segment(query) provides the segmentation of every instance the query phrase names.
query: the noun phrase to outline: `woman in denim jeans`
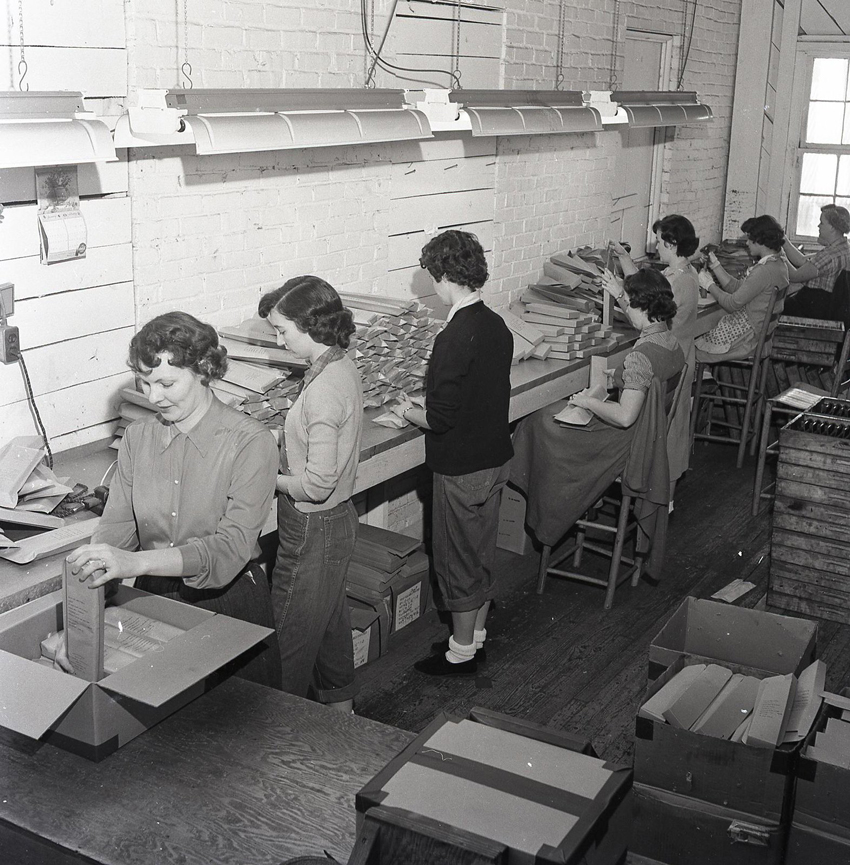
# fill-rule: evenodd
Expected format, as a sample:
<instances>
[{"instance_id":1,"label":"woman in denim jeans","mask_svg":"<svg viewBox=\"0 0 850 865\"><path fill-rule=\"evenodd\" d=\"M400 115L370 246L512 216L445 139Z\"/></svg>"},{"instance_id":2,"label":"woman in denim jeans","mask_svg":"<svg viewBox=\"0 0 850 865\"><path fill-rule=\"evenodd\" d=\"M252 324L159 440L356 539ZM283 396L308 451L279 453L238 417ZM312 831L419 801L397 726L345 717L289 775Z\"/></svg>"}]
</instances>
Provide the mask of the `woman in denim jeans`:
<instances>
[{"instance_id":1,"label":"woman in denim jeans","mask_svg":"<svg viewBox=\"0 0 850 865\"><path fill-rule=\"evenodd\" d=\"M272 577L272 594L283 673L283 690L301 697L311 693L320 702L344 711L351 711L356 690L349 610L345 590L345 577L356 539L357 516L351 501L360 451L363 403L360 375L345 350L355 329L351 312L345 309L337 292L325 281L312 275L293 278L260 299L259 312L277 331L279 343L310 363L300 393L286 417L280 471L277 478L279 547Z\"/></svg>"}]
</instances>

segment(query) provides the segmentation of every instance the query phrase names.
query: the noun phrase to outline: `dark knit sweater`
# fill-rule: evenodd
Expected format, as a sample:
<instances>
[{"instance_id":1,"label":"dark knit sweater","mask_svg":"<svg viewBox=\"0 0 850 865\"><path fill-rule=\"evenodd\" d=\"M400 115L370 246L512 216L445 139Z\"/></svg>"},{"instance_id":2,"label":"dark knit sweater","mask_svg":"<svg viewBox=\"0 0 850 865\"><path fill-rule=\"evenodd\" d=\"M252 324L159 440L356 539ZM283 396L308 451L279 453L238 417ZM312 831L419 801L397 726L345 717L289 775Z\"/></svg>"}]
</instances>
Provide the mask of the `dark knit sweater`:
<instances>
[{"instance_id":1,"label":"dark knit sweater","mask_svg":"<svg viewBox=\"0 0 850 865\"><path fill-rule=\"evenodd\" d=\"M428 429L425 434L426 464L432 471L446 475L457 476L503 465L513 454L509 429L510 372L513 349L513 337L502 318L479 301L459 309L435 340L428 371L426 399Z\"/></svg>"}]
</instances>

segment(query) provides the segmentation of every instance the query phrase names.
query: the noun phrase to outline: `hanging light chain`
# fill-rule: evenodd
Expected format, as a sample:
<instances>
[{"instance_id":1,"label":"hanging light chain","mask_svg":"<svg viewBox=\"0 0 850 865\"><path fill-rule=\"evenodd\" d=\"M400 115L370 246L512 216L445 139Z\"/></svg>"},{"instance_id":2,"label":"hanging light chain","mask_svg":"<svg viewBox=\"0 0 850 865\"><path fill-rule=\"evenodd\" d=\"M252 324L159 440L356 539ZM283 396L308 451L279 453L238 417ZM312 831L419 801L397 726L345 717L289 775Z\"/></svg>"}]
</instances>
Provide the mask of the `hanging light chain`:
<instances>
[{"instance_id":1,"label":"hanging light chain","mask_svg":"<svg viewBox=\"0 0 850 865\"><path fill-rule=\"evenodd\" d=\"M184 61L181 67L181 72L184 77L186 89L193 89L193 82L191 77L192 73L192 67L188 58L188 0L183 0L183 45Z\"/></svg>"},{"instance_id":2,"label":"hanging light chain","mask_svg":"<svg viewBox=\"0 0 850 865\"><path fill-rule=\"evenodd\" d=\"M460 51L461 41L460 37L461 19L461 0L456 0L455 19L455 38L454 43L452 76L453 80L452 89L463 89L460 82L462 74L460 68Z\"/></svg>"},{"instance_id":3,"label":"hanging light chain","mask_svg":"<svg viewBox=\"0 0 850 865\"><path fill-rule=\"evenodd\" d=\"M18 0L19 31L20 47L20 58L17 69L19 77L18 87L20 91L29 91L29 86L28 82L24 87L24 80L28 71L28 65L25 56L25 41L24 30L23 7L23 0Z\"/></svg>"},{"instance_id":4,"label":"hanging light chain","mask_svg":"<svg viewBox=\"0 0 850 865\"><path fill-rule=\"evenodd\" d=\"M612 91L617 89L618 80L617 69L618 51L621 10L620 0L614 0L614 12L612 28L611 47L609 78L609 87Z\"/></svg>"},{"instance_id":5,"label":"hanging light chain","mask_svg":"<svg viewBox=\"0 0 850 865\"><path fill-rule=\"evenodd\" d=\"M559 12L557 37L558 41L556 56L556 63L555 90L561 90L564 82L563 66L565 43L566 17L565 0L559 0Z\"/></svg>"}]
</instances>

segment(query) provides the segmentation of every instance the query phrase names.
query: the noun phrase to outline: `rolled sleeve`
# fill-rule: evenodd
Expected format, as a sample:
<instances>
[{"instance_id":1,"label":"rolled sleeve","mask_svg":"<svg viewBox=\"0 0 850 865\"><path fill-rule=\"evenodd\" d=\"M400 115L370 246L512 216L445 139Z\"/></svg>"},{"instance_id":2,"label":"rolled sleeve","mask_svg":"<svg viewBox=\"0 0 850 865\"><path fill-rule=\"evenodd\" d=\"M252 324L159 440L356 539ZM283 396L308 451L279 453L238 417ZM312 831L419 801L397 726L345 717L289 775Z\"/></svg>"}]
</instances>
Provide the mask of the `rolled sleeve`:
<instances>
[{"instance_id":1,"label":"rolled sleeve","mask_svg":"<svg viewBox=\"0 0 850 865\"><path fill-rule=\"evenodd\" d=\"M277 472L278 452L273 436L267 431L262 431L248 440L235 456L225 510L213 534L205 537L190 538L178 548L183 558L183 577L186 585L196 588L220 588L230 583L252 557L260 532L268 517L271 506Z\"/></svg>"},{"instance_id":2,"label":"rolled sleeve","mask_svg":"<svg viewBox=\"0 0 850 865\"><path fill-rule=\"evenodd\" d=\"M136 551L140 546L132 500L134 461L134 450L135 424L131 424L127 429L119 447L117 468L109 486L109 493L100 522L92 537L92 543L104 543L123 550Z\"/></svg>"},{"instance_id":3,"label":"rolled sleeve","mask_svg":"<svg viewBox=\"0 0 850 865\"><path fill-rule=\"evenodd\" d=\"M333 493L339 481L341 470L338 453L340 430L345 421L347 411L344 402L323 390L316 388L311 392L309 388L305 392L304 416L307 445L306 463L303 473L291 476L286 485L290 496L296 501L303 501L320 504L326 501Z\"/></svg>"}]
</instances>

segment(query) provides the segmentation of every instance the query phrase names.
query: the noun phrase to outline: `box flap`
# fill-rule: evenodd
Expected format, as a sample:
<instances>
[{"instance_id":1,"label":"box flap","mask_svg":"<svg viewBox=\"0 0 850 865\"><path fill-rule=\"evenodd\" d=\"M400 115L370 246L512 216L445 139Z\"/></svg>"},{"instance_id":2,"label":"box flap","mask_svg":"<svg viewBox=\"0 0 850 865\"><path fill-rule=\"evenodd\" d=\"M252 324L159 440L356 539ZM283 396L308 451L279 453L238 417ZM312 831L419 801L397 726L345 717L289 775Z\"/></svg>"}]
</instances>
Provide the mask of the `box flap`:
<instances>
[{"instance_id":1,"label":"box flap","mask_svg":"<svg viewBox=\"0 0 850 865\"><path fill-rule=\"evenodd\" d=\"M163 651L149 654L98 683L105 691L127 697L155 708L175 697L274 633L273 630L222 615L216 615L165 644Z\"/></svg>"},{"instance_id":2,"label":"box flap","mask_svg":"<svg viewBox=\"0 0 850 865\"><path fill-rule=\"evenodd\" d=\"M90 685L85 681L7 652L0 651L0 725L37 740L74 704Z\"/></svg>"}]
</instances>

